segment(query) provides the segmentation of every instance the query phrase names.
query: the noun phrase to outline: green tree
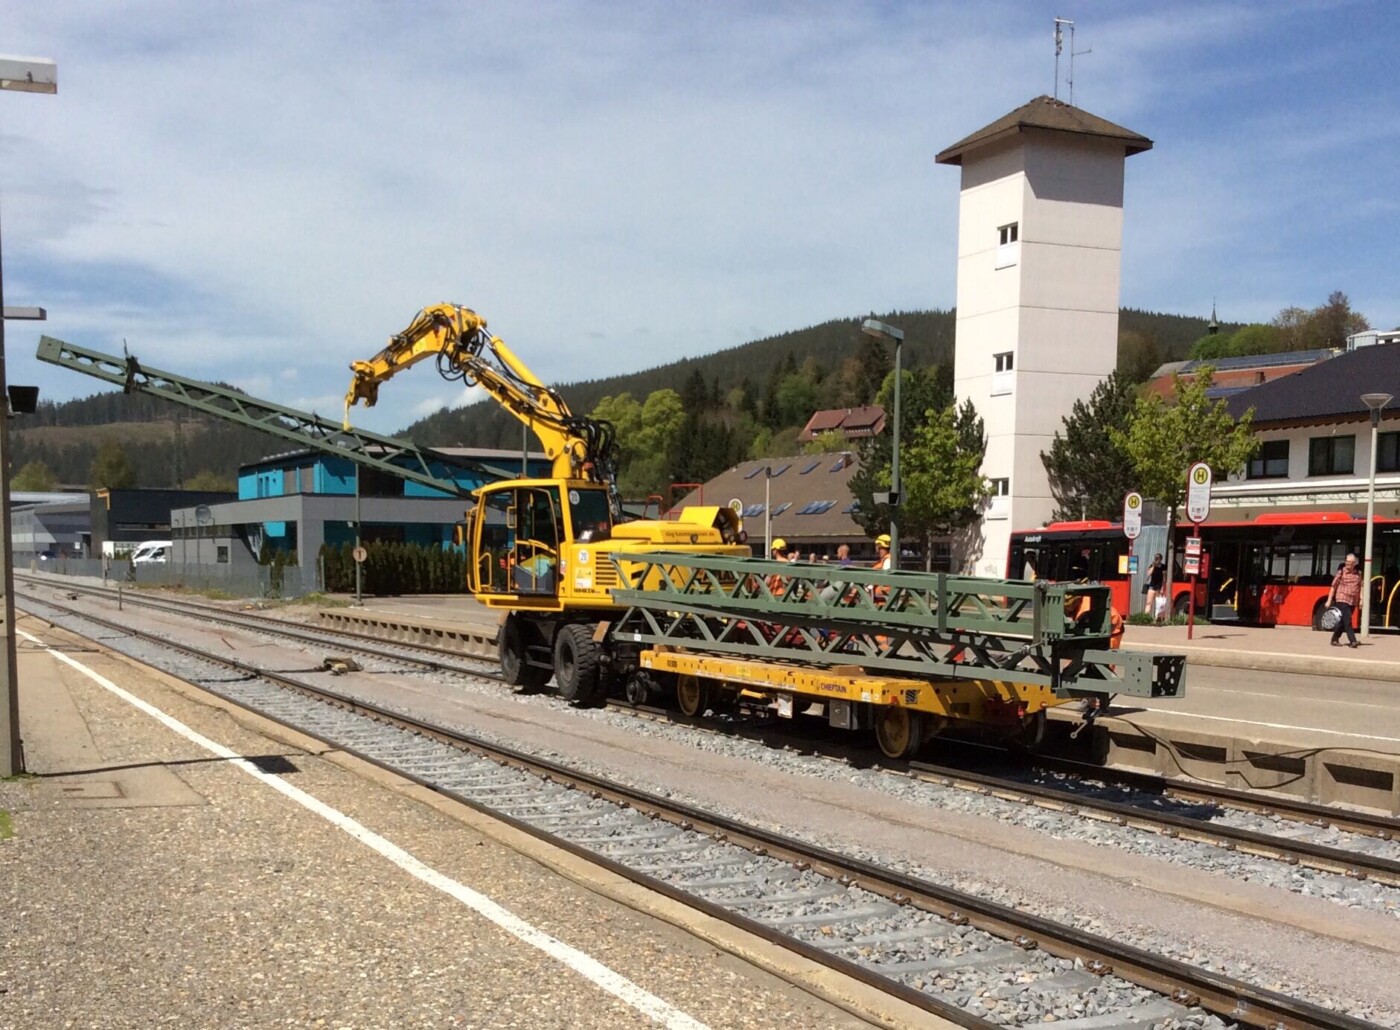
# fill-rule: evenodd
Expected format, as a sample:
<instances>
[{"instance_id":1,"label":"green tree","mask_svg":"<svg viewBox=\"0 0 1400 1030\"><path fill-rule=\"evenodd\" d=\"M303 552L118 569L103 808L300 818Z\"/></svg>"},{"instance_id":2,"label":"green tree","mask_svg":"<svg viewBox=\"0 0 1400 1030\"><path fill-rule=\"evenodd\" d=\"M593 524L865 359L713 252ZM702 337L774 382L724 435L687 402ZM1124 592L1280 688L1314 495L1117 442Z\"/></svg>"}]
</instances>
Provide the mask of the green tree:
<instances>
[{"instance_id":1,"label":"green tree","mask_svg":"<svg viewBox=\"0 0 1400 1030\"><path fill-rule=\"evenodd\" d=\"M1283 339L1282 335L1274 326L1255 323L1243 327L1235 332L1229 339L1229 356L1243 356L1276 353L1282 349Z\"/></svg>"},{"instance_id":2,"label":"green tree","mask_svg":"<svg viewBox=\"0 0 1400 1030\"><path fill-rule=\"evenodd\" d=\"M120 489L133 487L136 483L136 477L125 452L119 443L111 439L102 444L93 461L90 470L90 484L93 489Z\"/></svg>"},{"instance_id":3,"label":"green tree","mask_svg":"<svg viewBox=\"0 0 1400 1030\"><path fill-rule=\"evenodd\" d=\"M679 394L669 388L651 392L645 402L628 415L629 434L624 438L619 432L621 455L619 484L624 496L641 497L664 492L671 479L670 472L677 453L679 440L688 419L704 421L698 413L687 413Z\"/></svg>"},{"instance_id":4,"label":"green tree","mask_svg":"<svg viewBox=\"0 0 1400 1030\"><path fill-rule=\"evenodd\" d=\"M799 372L784 378L778 387L776 398L779 426L805 426L818 407L820 391L818 386L809 375Z\"/></svg>"},{"instance_id":5,"label":"green tree","mask_svg":"<svg viewBox=\"0 0 1400 1030\"><path fill-rule=\"evenodd\" d=\"M1137 488L1135 468L1131 457L1113 440L1112 431L1130 425L1136 409L1135 391L1128 375L1118 371L1099 382L1087 400L1076 400L1069 415L1063 421L1063 436L1057 431L1048 451L1043 451L1040 456L1049 478L1050 489L1058 505L1053 515L1056 520L1111 519L1121 512L1124 494Z\"/></svg>"},{"instance_id":6,"label":"green tree","mask_svg":"<svg viewBox=\"0 0 1400 1030\"><path fill-rule=\"evenodd\" d=\"M814 438L803 446L801 453L815 455L838 452L850 449L850 442L843 432L839 430L828 430L817 434Z\"/></svg>"},{"instance_id":7,"label":"green tree","mask_svg":"<svg viewBox=\"0 0 1400 1030\"><path fill-rule=\"evenodd\" d=\"M44 492L53 490L57 482L57 478L53 472L43 461L29 461L15 474L11 481L12 490L22 491Z\"/></svg>"},{"instance_id":8,"label":"green tree","mask_svg":"<svg viewBox=\"0 0 1400 1030\"><path fill-rule=\"evenodd\" d=\"M1187 489L1187 473L1191 465L1199 461L1209 464L1217 482L1242 469L1260 446L1252 432L1253 408L1236 420L1230 416L1226 401L1207 397L1213 378L1211 366L1204 366L1188 383L1174 375L1174 396L1169 401L1154 393L1138 399L1132 419L1125 429L1111 428L1110 439L1131 458L1141 493L1165 506L1169 511L1167 553L1172 554L1174 531Z\"/></svg>"},{"instance_id":9,"label":"green tree","mask_svg":"<svg viewBox=\"0 0 1400 1030\"><path fill-rule=\"evenodd\" d=\"M1117 369L1132 382L1146 382L1161 364L1159 349L1155 339L1146 333L1130 330L1120 331L1117 350Z\"/></svg>"},{"instance_id":10,"label":"green tree","mask_svg":"<svg viewBox=\"0 0 1400 1030\"><path fill-rule=\"evenodd\" d=\"M1231 355L1229 335L1209 334L1198 339L1191 348L1188 356L1193 360L1214 360Z\"/></svg>"},{"instance_id":11,"label":"green tree","mask_svg":"<svg viewBox=\"0 0 1400 1030\"><path fill-rule=\"evenodd\" d=\"M985 455L985 438L982 421L969 400L959 408L951 404L940 411L927 413L928 417L912 431L909 449L901 448L901 500L898 522L901 532L911 538L921 538L924 544L925 569L931 568L933 538L947 534L974 521L980 516L983 503L990 494L991 485L979 472Z\"/></svg>"},{"instance_id":12,"label":"green tree","mask_svg":"<svg viewBox=\"0 0 1400 1030\"><path fill-rule=\"evenodd\" d=\"M855 385L856 403L860 405L872 404L893 368L892 352L885 342L862 333L859 338L856 363L859 370Z\"/></svg>"},{"instance_id":13,"label":"green tree","mask_svg":"<svg viewBox=\"0 0 1400 1030\"><path fill-rule=\"evenodd\" d=\"M892 370L873 400L889 413L885 432L861 442L858 448L860 465L849 481L849 488L859 507L852 516L870 536L887 531L891 521L891 508L874 502L874 493L888 491L891 480L893 432L893 374ZM908 455L919 430L926 423L941 416L954 402L949 378L940 366L926 366L918 369L903 368L901 378L901 489ZM959 411L954 416L960 432L965 434L964 447L982 452L981 423L971 405L965 405L966 413ZM899 510L898 525L910 540L926 535L925 524L912 521L923 516L910 515L911 509L905 506Z\"/></svg>"},{"instance_id":14,"label":"green tree","mask_svg":"<svg viewBox=\"0 0 1400 1030\"><path fill-rule=\"evenodd\" d=\"M205 469L188 479L182 484L182 489L201 491L221 491L234 492L237 488L236 483L232 477L215 473Z\"/></svg>"}]
</instances>

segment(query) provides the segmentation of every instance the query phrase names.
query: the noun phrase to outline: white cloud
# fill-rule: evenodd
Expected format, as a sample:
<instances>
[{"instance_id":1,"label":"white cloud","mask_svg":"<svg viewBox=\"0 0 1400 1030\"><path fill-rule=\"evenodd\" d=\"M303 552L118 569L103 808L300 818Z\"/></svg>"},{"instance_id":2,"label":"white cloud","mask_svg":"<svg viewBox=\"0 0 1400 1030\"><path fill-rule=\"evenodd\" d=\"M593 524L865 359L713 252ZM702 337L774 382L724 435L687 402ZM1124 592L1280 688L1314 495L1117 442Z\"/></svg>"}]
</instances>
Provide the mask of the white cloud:
<instances>
[{"instance_id":1,"label":"white cloud","mask_svg":"<svg viewBox=\"0 0 1400 1030\"><path fill-rule=\"evenodd\" d=\"M605 18L589 3L244 3L215 9L168 0L29 7L7 23L7 49L52 55L61 67L58 97L0 96L6 295L15 304L45 304L50 335L109 351L126 339L141 359L196 378L265 383L269 401L339 397L350 361L373 354L424 305L449 300L473 306L539 375L554 383L626 372L861 311L952 305L957 171L932 163L938 150L1054 86L1050 13L1015 3L613 5ZM1077 18L1076 103L1155 139L1156 149L1129 161L1124 303L1196 314L1211 295L1226 309L1266 318L1284 301L1312 305L1340 286L1382 321L1400 321L1387 269L1373 259L1395 236L1388 176L1400 144L1391 118L1400 86L1371 73L1400 17L1390 5L1331 3L1261 8L1185 2L1163 7L1088 6ZM368 418L396 430L451 394L428 368L398 378ZM11 379L41 381L47 396L84 395L96 385L32 365L23 333L12 332Z\"/></svg>"}]
</instances>

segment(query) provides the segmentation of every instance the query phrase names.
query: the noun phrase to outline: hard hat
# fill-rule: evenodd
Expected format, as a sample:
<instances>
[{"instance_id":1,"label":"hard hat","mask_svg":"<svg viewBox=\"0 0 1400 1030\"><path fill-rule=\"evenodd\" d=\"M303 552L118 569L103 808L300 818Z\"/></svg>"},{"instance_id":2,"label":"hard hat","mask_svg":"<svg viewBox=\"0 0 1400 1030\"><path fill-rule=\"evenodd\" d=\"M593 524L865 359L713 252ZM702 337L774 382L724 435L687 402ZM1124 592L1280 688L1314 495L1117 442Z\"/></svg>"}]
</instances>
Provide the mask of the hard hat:
<instances>
[{"instance_id":1,"label":"hard hat","mask_svg":"<svg viewBox=\"0 0 1400 1030\"><path fill-rule=\"evenodd\" d=\"M787 544L783 538L776 538L772 541L771 548L773 550L786 550Z\"/></svg>"},{"instance_id":2,"label":"hard hat","mask_svg":"<svg viewBox=\"0 0 1400 1030\"><path fill-rule=\"evenodd\" d=\"M876 537L875 543L877 547L881 547L889 549L891 542L891 538L889 534L882 534Z\"/></svg>"}]
</instances>

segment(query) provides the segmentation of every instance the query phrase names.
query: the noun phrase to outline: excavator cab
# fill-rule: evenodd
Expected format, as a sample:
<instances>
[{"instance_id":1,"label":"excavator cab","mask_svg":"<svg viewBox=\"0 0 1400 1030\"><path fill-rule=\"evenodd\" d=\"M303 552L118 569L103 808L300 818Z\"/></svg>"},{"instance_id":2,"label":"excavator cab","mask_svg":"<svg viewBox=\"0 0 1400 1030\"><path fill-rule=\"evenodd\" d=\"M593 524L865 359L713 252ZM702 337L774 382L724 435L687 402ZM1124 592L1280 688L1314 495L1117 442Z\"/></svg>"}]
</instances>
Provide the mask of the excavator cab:
<instances>
[{"instance_id":1,"label":"excavator cab","mask_svg":"<svg viewBox=\"0 0 1400 1030\"><path fill-rule=\"evenodd\" d=\"M487 606L510 607L515 601L533 607L565 607L569 598L606 600L606 587L615 583L603 583L594 571L602 564L611 573L605 549L613 528L608 489L601 484L563 480L515 480L489 485L477 491L478 504L472 513L470 526L472 589Z\"/></svg>"}]
</instances>

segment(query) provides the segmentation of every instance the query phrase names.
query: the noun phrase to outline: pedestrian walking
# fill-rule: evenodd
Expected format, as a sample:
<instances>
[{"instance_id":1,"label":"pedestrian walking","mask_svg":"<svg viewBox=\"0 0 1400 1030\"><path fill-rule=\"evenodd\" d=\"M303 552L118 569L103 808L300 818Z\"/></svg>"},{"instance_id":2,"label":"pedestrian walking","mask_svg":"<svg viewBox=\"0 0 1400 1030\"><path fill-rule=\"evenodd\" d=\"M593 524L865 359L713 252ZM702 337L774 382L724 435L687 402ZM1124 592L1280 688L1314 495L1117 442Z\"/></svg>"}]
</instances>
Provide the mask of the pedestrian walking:
<instances>
[{"instance_id":1,"label":"pedestrian walking","mask_svg":"<svg viewBox=\"0 0 1400 1030\"><path fill-rule=\"evenodd\" d=\"M1147 571L1144 611L1153 618L1154 622L1162 621L1158 615L1156 601L1163 591L1165 576L1165 565L1162 553L1156 553Z\"/></svg>"},{"instance_id":2,"label":"pedestrian walking","mask_svg":"<svg viewBox=\"0 0 1400 1030\"><path fill-rule=\"evenodd\" d=\"M1340 637L1344 630L1348 640L1347 647L1356 648L1358 644L1352 627L1353 611L1360 602L1362 586L1362 578L1356 555L1348 554L1333 579L1327 600L1328 606L1337 608L1341 615L1341 620L1333 631L1330 642L1334 646L1340 646Z\"/></svg>"}]
</instances>

